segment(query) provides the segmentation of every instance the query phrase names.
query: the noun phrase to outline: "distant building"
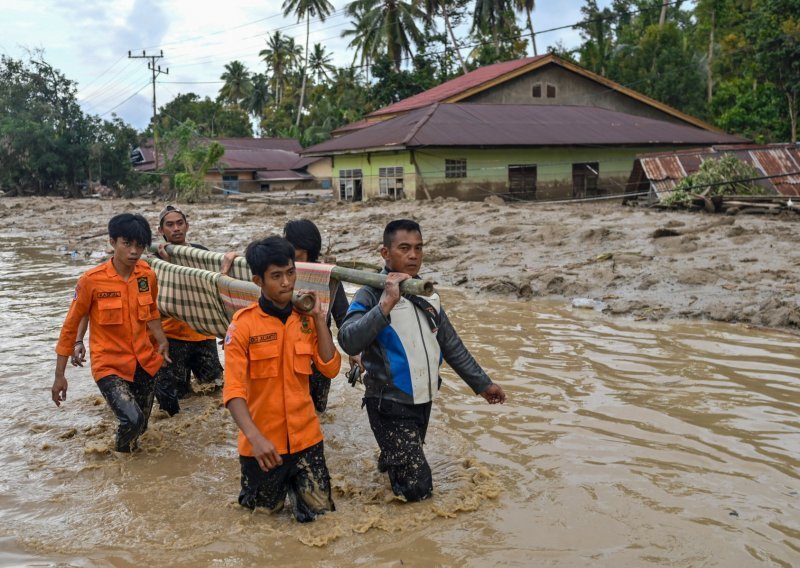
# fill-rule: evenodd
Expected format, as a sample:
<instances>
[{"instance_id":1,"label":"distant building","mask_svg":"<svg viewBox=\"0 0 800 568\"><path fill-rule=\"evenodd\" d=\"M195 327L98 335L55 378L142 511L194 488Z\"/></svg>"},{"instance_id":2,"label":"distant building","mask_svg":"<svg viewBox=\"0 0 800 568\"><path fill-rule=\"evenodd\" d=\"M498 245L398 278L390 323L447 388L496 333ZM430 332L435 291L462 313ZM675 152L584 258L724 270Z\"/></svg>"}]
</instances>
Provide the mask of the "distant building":
<instances>
[{"instance_id":1,"label":"distant building","mask_svg":"<svg viewBox=\"0 0 800 568\"><path fill-rule=\"evenodd\" d=\"M379 197L421 199L442 196L479 200L494 193L508 199L552 199L589 197L623 193L636 154L710 145L741 143L747 140L728 134L700 120L550 54L486 66L367 115L364 119L336 130L332 139L302 151L306 157L331 157L334 189L340 199L358 200Z\"/></svg>"},{"instance_id":2,"label":"distant building","mask_svg":"<svg viewBox=\"0 0 800 568\"><path fill-rule=\"evenodd\" d=\"M789 144L753 145L714 146L710 148L692 149L640 155L634 162L627 186L627 193L636 194L648 192L650 201L657 201L668 195L682 179L697 172L704 161L730 155L756 168L764 178L756 181L767 193L792 197L800 196L800 150L797 145Z\"/></svg>"},{"instance_id":3,"label":"distant building","mask_svg":"<svg viewBox=\"0 0 800 568\"><path fill-rule=\"evenodd\" d=\"M220 166L208 172L206 180L216 192L236 193L243 192L284 191L325 188L330 187L331 179L330 160L325 158L300 156L302 148L296 139L264 138L222 138L207 140L219 142L226 150L220 161ZM130 156L135 170L141 172L155 172L155 154L152 142L134 150ZM163 167L163 156L159 156L160 162Z\"/></svg>"}]
</instances>

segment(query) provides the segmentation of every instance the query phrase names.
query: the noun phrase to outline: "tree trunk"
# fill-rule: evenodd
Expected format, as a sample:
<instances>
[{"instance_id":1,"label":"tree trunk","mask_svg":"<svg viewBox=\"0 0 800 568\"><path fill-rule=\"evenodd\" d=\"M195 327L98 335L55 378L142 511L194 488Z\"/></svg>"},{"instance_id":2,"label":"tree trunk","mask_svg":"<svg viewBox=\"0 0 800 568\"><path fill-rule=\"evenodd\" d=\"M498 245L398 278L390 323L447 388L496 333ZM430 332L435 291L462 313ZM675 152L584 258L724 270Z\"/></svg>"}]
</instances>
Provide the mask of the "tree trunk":
<instances>
[{"instance_id":1,"label":"tree trunk","mask_svg":"<svg viewBox=\"0 0 800 568\"><path fill-rule=\"evenodd\" d=\"M711 16L711 25L708 49L707 66L707 100L710 105L713 95L713 73L712 66L713 62L714 46L715 20L715 10L712 9Z\"/></svg>"},{"instance_id":2,"label":"tree trunk","mask_svg":"<svg viewBox=\"0 0 800 568\"><path fill-rule=\"evenodd\" d=\"M534 56L538 55L534 28L532 22L531 11L526 8L528 28L530 32L533 51Z\"/></svg>"},{"instance_id":3,"label":"tree trunk","mask_svg":"<svg viewBox=\"0 0 800 568\"><path fill-rule=\"evenodd\" d=\"M295 127L299 129L299 125L301 117L304 100L304 96L306 85L309 46L310 26L310 13L307 12L306 16L307 22L307 29L305 49L305 56L303 68L303 77L302 81L300 99Z\"/></svg>"},{"instance_id":4,"label":"tree trunk","mask_svg":"<svg viewBox=\"0 0 800 568\"><path fill-rule=\"evenodd\" d=\"M663 27L666 21L667 9L670 2L670 0L662 0L662 6L659 21L659 28Z\"/></svg>"},{"instance_id":5,"label":"tree trunk","mask_svg":"<svg viewBox=\"0 0 800 568\"><path fill-rule=\"evenodd\" d=\"M797 120L798 116L797 99L797 94L787 90L786 94L789 107L789 111L791 127L791 141L793 144L797 144Z\"/></svg>"},{"instance_id":6,"label":"tree trunk","mask_svg":"<svg viewBox=\"0 0 800 568\"><path fill-rule=\"evenodd\" d=\"M443 15L446 27L451 37L451 40L464 74L468 73L466 65L461 53L453 31L452 27L449 20L449 15L447 11L446 7L443 6Z\"/></svg>"}]
</instances>

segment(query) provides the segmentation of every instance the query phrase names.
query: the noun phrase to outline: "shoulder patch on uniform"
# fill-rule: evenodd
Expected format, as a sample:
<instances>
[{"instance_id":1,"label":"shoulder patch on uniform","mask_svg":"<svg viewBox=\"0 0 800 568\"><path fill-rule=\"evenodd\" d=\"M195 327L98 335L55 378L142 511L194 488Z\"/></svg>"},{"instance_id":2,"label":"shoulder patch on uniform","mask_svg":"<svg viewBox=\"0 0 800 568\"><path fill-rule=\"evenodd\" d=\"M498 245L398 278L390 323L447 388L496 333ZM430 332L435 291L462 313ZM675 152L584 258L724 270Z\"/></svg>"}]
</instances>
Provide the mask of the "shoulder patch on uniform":
<instances>
[{"instance_id":1,"label":"shoulder patch on uniform","mask_svg":"<svg viewBox=\"0 0 800 568\"><path fill-rule=\"evenodd\" d=\"M227 346L232 340L232 336L236 329L236 325L233 323L231 323L228 328L224 341L224 342Z\"/></svg>"},{"instance_id":2,"label":"shoulder patch on uniform","mask_svg":"<svg viewBox=\"0 0 800 568\"><path fill-rule=\"evenodd\" d=\"M141 277L137 277L138 288L139 292L145 292L150 291L148 278L145 276Z\"/></svg>"}]
</instances>

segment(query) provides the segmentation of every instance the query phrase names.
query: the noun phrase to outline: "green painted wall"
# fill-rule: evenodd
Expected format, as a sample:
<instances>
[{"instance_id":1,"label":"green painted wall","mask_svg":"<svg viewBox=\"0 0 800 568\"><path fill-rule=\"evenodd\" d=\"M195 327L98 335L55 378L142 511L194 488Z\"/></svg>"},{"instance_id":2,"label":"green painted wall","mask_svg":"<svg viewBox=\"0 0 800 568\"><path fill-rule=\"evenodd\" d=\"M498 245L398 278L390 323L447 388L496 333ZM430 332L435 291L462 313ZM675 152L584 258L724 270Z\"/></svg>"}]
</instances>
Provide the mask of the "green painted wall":
<instances>
[{"instance_id":1,"label":"green painted wall","mask_svg":"<svg viewBox=\"0 0 800 568\"><path fill-rule=\"evenodd\" d=\"M379 172L381 167L402 167L404 175L403 190L407 199L414 199L416 195L416 176L414 166L410 160L410 155L408 151L390 151L378 153L334 156L332 172L333 187L336 192L340 187L340 171L358 169L362 170L362 191L365 200L379 195Z\"/></svg>"},{"instance_id":2,"label":"green painted wall","mask_svg":"<svg viewBox=\"0 0 800 568\"><path fill-rule=\"evenodd\" d=\"M569 148L495 149L453 149L447 148L414 150L413 155L418 168L414 168L411 151L396 151L366 154L335 156L333 167L334 188L339 188L340 169L361 169L363 174L362 184L364 200L379 195L379 168L400 166L404 168L404 188L406 198L426 199L426 190L433 197L454 197L464 200L481 200L492 194L508 194L508 165L537 165L536 199L563 199L573 197L572 167L574 163L597 162L599 166L598 186L602 194L622 193L637 154L672 150L676 147L660 146L659 147L611 148L593 148L573 147ZM445 177L445 159L467 160L467 178L449 179Z\"/></svg>"}]
</instances>

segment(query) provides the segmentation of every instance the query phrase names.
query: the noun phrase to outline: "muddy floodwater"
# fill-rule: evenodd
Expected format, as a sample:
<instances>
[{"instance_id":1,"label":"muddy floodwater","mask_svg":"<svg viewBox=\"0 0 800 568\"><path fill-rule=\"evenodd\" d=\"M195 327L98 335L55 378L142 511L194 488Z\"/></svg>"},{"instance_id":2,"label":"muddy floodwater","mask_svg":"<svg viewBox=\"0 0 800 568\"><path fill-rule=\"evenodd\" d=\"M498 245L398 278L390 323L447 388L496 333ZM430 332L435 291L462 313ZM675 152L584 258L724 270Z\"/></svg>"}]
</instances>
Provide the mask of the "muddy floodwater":
<instances>
[{"instance_id":1,"label":"muddy floodwater","mask_svg":"<svg viewBox=\"0 0 800 568\"><path fill-rule=\"evenodd\" d=\"M376 471L376 447L360 405L361 389L349 387L342 373L333 382L328 411L322 419L337 511L307 525L297 525L286 511L276 516L244 511L236 503L239 479L235 428L217 393L191 396L173 419L156 410L139 452L131 456L111 453L115 423L87 369L68 368L68 400L58 410L50 399L57 336L78 275L96 262L58 252L59 238L38 228L35 236L11 230L0 236L0 405L0 565L137 566L141 565L430 566L791 566L800 564L800 345L796 336L730 324L640 322L572 308L563 302L497 300L445 288L441 291L447 311L469 348L510 397L505 406L488 406L445 367L442 392L434 407L427 448L436 486L433 500L409 505L393 499L385 476Z\"/></svg>"}]
</instances>

